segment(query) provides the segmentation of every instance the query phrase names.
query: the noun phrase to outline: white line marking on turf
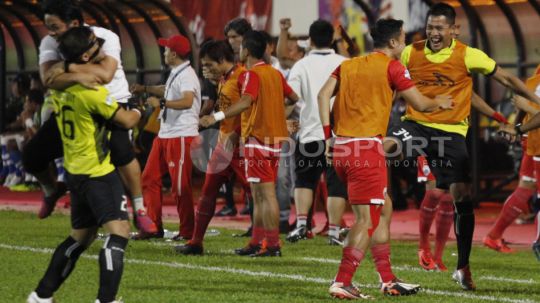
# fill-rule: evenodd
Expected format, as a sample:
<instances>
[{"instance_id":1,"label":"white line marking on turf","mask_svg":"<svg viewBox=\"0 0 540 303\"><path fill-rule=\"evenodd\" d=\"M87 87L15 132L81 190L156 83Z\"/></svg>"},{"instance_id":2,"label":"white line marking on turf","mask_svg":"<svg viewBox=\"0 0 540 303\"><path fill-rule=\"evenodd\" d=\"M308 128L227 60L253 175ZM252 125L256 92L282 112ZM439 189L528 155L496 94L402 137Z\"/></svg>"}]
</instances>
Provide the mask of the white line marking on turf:
<instances>
[{"instance_id":1,"label":"white line marking on turf","mask_svg":"<svg viewBox=\"0 0 540 303\"><path fill-rule=\"evenodd\" d=\"M304 282L310 282L328 285L330 281L326 278L308 277L301 275L284 274L261 271L252 271L243 269L239 269L227 267L205 266L181 263L145 260L141 259L125 259L126 263L146 265L155 265L173 268L178 268L200 270L215 272L216 271L250 276L274 278L280 278ZM536 301L525 299L516 299L501 297L497 297L485 295L476 295L463 292L437 291L439 290L422 289L422 291L428 294L474 299L498 302L519 303L535 303ZM49 254L55 250L48 248L40 248L24 246L17 246L0 243L0 248L21 251L26 251ZM83 254L82 257L90 259L97 259L98 255L89 255ZM376 288L376 285L366 285L358 284L358 286L366 288Z\"/></svg>"},{"instance_id":2,"label":"white line marking on turf","mask_svg":"<svg viewBox=\"0 0 540 303\"><path fill-rule=\"evenodd\" d=\"M507 278L492 276L482 276L478 279L483 280L497 281L514 283L525 284L535 284L536 282L535 280L531 279L515 279Z\"/></svg>"}]
</instances>

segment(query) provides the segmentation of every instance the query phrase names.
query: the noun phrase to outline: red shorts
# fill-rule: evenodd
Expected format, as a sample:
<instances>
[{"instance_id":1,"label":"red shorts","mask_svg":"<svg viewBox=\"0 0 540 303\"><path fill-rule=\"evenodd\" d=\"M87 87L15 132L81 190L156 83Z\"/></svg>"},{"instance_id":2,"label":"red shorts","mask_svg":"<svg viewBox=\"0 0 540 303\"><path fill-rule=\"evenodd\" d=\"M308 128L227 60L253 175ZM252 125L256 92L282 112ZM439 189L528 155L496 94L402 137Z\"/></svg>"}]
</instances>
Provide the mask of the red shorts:
<instances>
[{"instance_id":1,"label":"red shorts","mask_svg":"<svg viewBox=\"0 0 540 303\"><path fill-rule=\"evenodd\" d=\"M254 138L249 138L243 147L243 155L245 159L244 165L245 165L246 176L247 182L254 183L266 183L275 182L277 178L281 148L281 143L271 144L264 144Z\"/></svg>"},{"instance_id":2,"label":"red shorts","mask_svg":"<svg viewBox=\"0 0 540 303\"><path fill-rule=\"evenodd\" d=\"M535 166L533 158L533 156L529 156L526 151L527 149L527 137L522 137L521 143L523 152L520 169L519 174L520 180L531 182L536 182Z\"/></svg>"},{"instance_id":3,"label":"red shorts","mask_svg":"<svg viewBox=\"0 0 540 303\"><path fill-rule=\"evenodd\" d=\"M382 145L382 139L376 138L337 138L333 148L333 165L338 176L347 186L349 201L351 204L362 205L371 204L380 205L384 204L387 185L387 172L386 161Z\"/></svg>"},{"instance_id":4,"label":"red shorts","mask_svg":"<svg viewBox=\"0 0 540 303\"><path fill-rule=\"evenodd\" d=\"M434 181L435 179L434 175L432 173L427 160L424 156L419 156L417 159L417 181L420 182Z\"/></svg>"}]
</instances>

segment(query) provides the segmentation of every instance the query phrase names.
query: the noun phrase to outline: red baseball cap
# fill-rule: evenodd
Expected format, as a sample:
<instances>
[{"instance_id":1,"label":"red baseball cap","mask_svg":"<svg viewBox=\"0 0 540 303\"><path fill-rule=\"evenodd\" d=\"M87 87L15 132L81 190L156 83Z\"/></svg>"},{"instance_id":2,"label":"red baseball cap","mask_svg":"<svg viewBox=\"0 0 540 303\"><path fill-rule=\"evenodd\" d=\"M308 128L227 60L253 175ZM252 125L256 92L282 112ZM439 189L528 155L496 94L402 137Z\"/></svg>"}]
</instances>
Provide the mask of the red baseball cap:
<instances>
[{"instance_id":1,"label":"red baseball cap","mask_svg":"<svg viewBox=\"0 0 540 303\"><path fill-rule=\"evenodd\" d=\"M189 54L191 52L191 48L189 40L185 37L181 35L175 35L167 39L163 38L159 38L158 40L158 44L163 47L167 47L181 56L185 56Z\"/></svg>"}]
</instances>

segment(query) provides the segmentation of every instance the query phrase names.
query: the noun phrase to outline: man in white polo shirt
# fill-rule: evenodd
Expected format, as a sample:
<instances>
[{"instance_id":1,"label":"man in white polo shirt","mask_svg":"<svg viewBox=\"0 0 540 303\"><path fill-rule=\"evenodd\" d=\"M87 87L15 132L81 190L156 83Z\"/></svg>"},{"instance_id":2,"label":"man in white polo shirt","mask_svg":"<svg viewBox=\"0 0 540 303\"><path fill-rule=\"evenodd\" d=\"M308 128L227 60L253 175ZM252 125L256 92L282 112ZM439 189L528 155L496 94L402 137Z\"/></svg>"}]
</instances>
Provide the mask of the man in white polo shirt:
<instances>
[{"instance_id":1,"label":"man in white polo shirt","mask_svg":"<svg viewBox=\"0 0 540 303\"><path fill-rule=\"evenodd\" d=\"M295 63L290 72L288 82L291 87L300 97L298 104L300 108L299 130L298 134L299 140L295 152L296 167L295 171L296 177L294 194L295 198L297 219L297 227L286 236L288 241L293 242L311 237L307 221L309 211L312 205L314 191L319 183L321 175L326 170L325 143L323 129L319 115L317 96L319 91L330 75L346 58L335 53L331 48L334 32L333 26L329 22L322 20L316 20L310 27L309 31L311 50L308 55ZM329 193L328 208L330 223L329 238L333 239L338 237L342 211L337 211L337 218L333 220L332 211L335 206L339 209L344 208L346 202L341 195L334 194L335 188L332 184L341 181L335 179L335 174L331 174L334 178L328 180Z\"/></svg>"},{"instance_id":2,"label":"man in white polo shirt","mask_svg":"<svg viewBox=\"0 0 540 303\"><path fill-rule=\"evenodd\" d=\"M198 134L199 115L201 104L201 94L200 83L195 71L190 65L188 57L191 49L189 40L182 35L176 35L166 39L162 38L158 40L159 45L165 47L164 55L166 64L170 66L171 71L165 86L134 86L133 92L145 91L154 96L147 99L147 103L153 107L161 107L159 134L154 140L142 177L144 198L147 204L148 215L158 226L159 231L155 234L139 234L140 239L163 236L162 217L162 191L162 176L168 171L171 178L173 196L176 202L180 221L179 234L173 239L191 239L194 226L194 213L191 180L192 164L190 153L190 147L193 140Z\"/></svg>"},{"instance_id":3,"label":"man in white polo shirt","mask_svg":"<svg viewBox=\"0 0 540 303\"><path fill-rule=\"evenodd\" d=\"M64 60L59 51L57 39L70 28L84 25L82 11L78 5L72 0L45 0L42 4L44 15L44 22L48 30L49 34L42 39L39 49L39 57L40 75L45 85L49 88L61 90L78 83L91 88L101 83L108 89L113 97L125 108L130 97L129 86L121 62L121 48L119 38L114 32L100 27L91 27L99 41L106 56L101 62L94 64L79 64L83 62L69 62ZM36 176L42 185L45 197L38 215L41 219L48 217L54 209L56 202L66 191L65 185L56 183L48 170L49 163L55 159L62 157L62 146L57 125L53 119L49 119L27 145L23 154L23 162L27 170ZM110 146L112 163L118 168L124 184L128 188L134 207L137 227L147 232L156 232L157 228L147 216L144 206L141 188L141 167L135 157L128 130L112 123L109 128L111 132Z\"/></svg>"}]
</instances>

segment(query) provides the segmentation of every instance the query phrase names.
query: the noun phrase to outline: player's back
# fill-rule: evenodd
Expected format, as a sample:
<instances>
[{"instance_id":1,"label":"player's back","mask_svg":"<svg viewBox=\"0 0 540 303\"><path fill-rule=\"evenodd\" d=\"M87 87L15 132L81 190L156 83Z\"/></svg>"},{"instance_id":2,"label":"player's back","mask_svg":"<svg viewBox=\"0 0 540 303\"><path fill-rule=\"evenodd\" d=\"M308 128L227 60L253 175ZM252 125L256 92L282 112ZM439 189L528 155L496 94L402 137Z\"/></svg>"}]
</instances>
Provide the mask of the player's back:
<instances>
[{"instance_id":1,"label":"player's back","mask_svg":"<svg viewBox=\"0 0 540 303\"><path fill-rule=\"evenodd\" d=\"M96 90L87 89L79 85L74 85L64 91L53 91L51 97L56 107L56 121L62 138L64 154L64 167L70 174L94 177L102 176L114 170L114 166L110 162L108 142L110 133L105 124L111 119L119 108L118 104L105 87L100 87Z\"/></svg>"}]
</instances>

